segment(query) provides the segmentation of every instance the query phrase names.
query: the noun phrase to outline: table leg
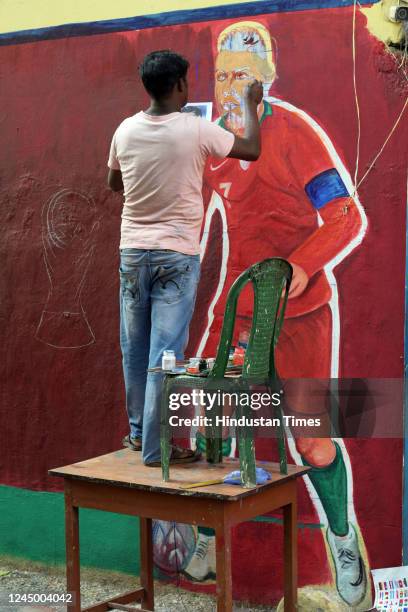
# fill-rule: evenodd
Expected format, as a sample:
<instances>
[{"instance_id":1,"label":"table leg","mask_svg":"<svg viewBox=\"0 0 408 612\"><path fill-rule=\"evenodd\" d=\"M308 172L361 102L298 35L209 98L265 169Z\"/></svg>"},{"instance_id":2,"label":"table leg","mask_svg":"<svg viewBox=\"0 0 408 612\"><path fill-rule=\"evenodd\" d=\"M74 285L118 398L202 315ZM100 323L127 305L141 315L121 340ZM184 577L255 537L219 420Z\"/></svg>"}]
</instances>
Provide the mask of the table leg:
<instances>
[{"instance_id":1,"label":"table leg","mask_svg":"<svg viewBox=\"0 0 408 612\"><path fill-rule=\"evenodd\" d=\"M140 577L141 585L144 589L146 591L141 604L141 608L153 611L154 609L154 591L153 568L153 557L152 534L152 519L140 517L140 546L141 564Z\"/></svg>"},{"instance_id":2,"label":"table leg","mask_svg":"<svg viewBox=\"0 0 408 612\"><path fill-rule=\"evenodd\" d=\"M233 603L232 596L231 554L231 527L228 525L224 525L216 529L216 584L217 606L217 612L232 612L232 607Z\"/></svg>"},{"instance_id":3,"label":"table leg","mask_svg":"<svg viewBox=\"0 0 408 612\"><path fill-rule=\"evenodd\" d=\"M79 536L79 520L78 507L72 505L72 499L70 490L67 484L65 486L65 518L66 540L66 558L67 592L73 593L74 601L74 605L70 608L70 612L81 612L80 578L80 559Z\"/></svg>"},{"instance_id":4,"label":"table leg","mask_svg":"<svg viewBox=\"0 0 408 612\"><path fill-rule=\"evenodd\" d=\"M296 497L294 497L292 503L283 507L284 521L284 612L292 612L297 609L297 504Z\"/></svg>"}]
</instances>

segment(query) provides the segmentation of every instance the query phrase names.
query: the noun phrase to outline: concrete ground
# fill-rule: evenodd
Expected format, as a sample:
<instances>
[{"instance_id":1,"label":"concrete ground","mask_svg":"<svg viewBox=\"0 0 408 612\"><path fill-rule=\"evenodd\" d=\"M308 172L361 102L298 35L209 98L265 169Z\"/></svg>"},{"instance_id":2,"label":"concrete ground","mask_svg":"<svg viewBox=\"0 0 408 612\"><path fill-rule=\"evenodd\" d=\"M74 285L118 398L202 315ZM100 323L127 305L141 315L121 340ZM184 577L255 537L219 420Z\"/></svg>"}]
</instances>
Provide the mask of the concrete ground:
<instances>
[{"instance_id":1,"label":"concrete ground","mask_svg":"<svg viewBox=\"0 0 408 612\"><path fill-rule=\"evenodd\" d=\"M1 557L0 562L0 612L43 612L47 611L66 612L66 607L49 604L39 605L9 605L9 596L13 593L65 593L65 568L61 566L51 566L28 562L24 560ZM98 601L105 600L114 595L137 588L138 579L126 574L110 571L86 568L81 568L81 603L83 608ZM180 589L176 585L155 581L155 611L160 612L214 612L216 608L214 596L194 593ZM237 602L234 607L234 611L238 612L273 611L272 607L261 607Z\"/></svg>"}]
</instances>

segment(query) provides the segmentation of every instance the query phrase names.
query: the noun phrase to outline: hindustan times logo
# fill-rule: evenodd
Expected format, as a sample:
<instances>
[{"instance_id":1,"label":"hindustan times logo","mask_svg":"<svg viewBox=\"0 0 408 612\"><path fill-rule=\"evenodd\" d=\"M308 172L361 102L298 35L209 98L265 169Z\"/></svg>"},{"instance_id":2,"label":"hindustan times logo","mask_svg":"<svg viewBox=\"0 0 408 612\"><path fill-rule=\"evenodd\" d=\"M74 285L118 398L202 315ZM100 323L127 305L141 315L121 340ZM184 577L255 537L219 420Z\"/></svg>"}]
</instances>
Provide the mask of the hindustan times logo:
<instances>
[{"instance_id":1,"label":"hindustan times logo","mask_svg":"<svg viewBox=\"0 0 408 612\"><path fill-rule=\"evenodd\" d=\"M225 415L213 417L200 415L191 418L181 417L177 415L173 415L169 417L169 426L182 427L209 427L213 426L232 427L269 427L278 428L282 426L279 418L274 418L262 417L256 418L244 416L236 418ZM320 427L321 423L320 418L298 418L291 415L282 415L282 420L285 427L294 427L298 428L305 427Z\"/></svg>"},{"instance_id":2,"label":"hindustan times logo","mask_svg":"<svg viewBox=\"0 0 408 612\"><path fill-rule=\"evenodd\" d=\"M211 392L195 389L190 392L178 393L170 393L169 398L169 407L170 411L176 411L183 407L198 406L208 411L226 406L231 406L251 409L255 411L267 407L280 407L282 400L282 391L273 393L263 392L227 392L219 390ZM188 427L206 427L211 426L236 427L281 427L281 422L279 418L258 417L254 418L247 414L236 418L224 414L212 416L203 414L190 418L173 415L169 417L169 426ZM291 415L281 415L284 427L318 427L322 424L320 418L298 418Z\"/></svg>"}]
</instances>

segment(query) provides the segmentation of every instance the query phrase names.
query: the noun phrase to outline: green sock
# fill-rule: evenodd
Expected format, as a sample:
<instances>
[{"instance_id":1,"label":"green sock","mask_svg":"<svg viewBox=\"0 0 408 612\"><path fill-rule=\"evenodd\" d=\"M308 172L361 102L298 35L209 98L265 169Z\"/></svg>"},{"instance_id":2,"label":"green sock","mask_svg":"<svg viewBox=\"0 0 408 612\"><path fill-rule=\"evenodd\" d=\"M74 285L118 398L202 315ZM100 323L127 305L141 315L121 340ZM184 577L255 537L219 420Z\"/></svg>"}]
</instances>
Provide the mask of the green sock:
<instances>
[{"instance_id":1,"label":"green sock","mask_svg":"<svg viewBox=\"0 0 408 612\"><path fill-rule=\"evenodd\" d=\"M345 536L348 532L347 501L347 477L346 470L341 450L338 444L334 442L336 449L336 454L335 458L331 464L323 468L319 468L312 466L302 457L303 464L312 467L307 474L315 488L326 514L331 531L338 536Z\"/></svg>"},{"instance_id":2,"label":"green sock","mask_svg":"<svg viewBox=\"0 0 408 612\"><path fill-rule=\"evenodd\" d=\"M207 527L198 526L198 533L201 534L208 536L208 537L216 535L215 534L215 530L211 528Z\"/></svg>"}]
</instances>

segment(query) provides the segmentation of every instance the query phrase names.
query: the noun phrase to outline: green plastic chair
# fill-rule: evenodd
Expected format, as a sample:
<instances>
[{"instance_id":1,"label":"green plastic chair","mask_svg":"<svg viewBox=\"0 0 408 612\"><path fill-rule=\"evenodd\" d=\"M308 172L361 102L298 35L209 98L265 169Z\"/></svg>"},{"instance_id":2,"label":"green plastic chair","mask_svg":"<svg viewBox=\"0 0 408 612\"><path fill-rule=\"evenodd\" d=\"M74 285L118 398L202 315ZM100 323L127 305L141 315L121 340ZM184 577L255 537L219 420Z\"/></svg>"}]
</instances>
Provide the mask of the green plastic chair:
<instances>
[{"instance_id":1,"label":"green plastic chair","mask_svg":"<svg viewBox=\"0 0 408 612\"><path fill-rule=\"evenodd\" d=\"M219 346L213 369L202 377L185 374L180 375L166 374L163 388L161 410L161 458L163 481L169 481L170 437L169 414L169 396L178 387L211 390L221 389L230 392L248 391L253 384L265 386L271 393L280 390L275 364L275 349L283 322L290 284L292 277L292 267L286 260L279 258L270 258L255 264L242 273L231 286L228 294ZM254 303L251 330L241 375L234 377L225 377L234 329L238 298L242 290L250 281L253 285ZM255 458L255 448L252 427L240 427L237 431L241 476L244 487L252 487L256 485ZM207 462L222 463L222 425L215 425L216 417L222 415L222 406L216 404L211 411L213 425L206 429L206 448ZM277 405L274 409L275 418L279 419L278 443L281 474L287 474L287 462L284 430L281 407ZM235 417L248 416L256 416L250 407L236 406Z\"/></svg>"}]
</instances>

